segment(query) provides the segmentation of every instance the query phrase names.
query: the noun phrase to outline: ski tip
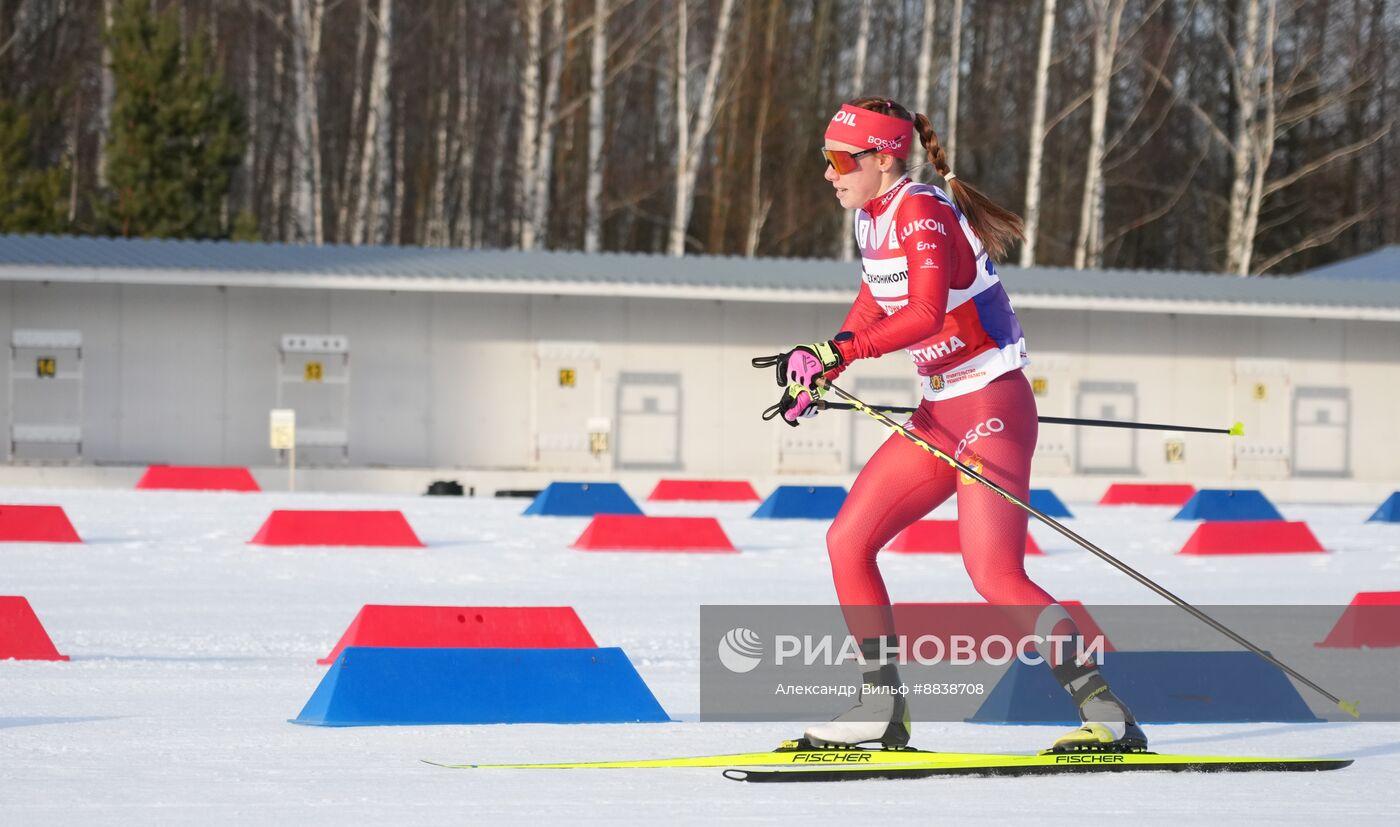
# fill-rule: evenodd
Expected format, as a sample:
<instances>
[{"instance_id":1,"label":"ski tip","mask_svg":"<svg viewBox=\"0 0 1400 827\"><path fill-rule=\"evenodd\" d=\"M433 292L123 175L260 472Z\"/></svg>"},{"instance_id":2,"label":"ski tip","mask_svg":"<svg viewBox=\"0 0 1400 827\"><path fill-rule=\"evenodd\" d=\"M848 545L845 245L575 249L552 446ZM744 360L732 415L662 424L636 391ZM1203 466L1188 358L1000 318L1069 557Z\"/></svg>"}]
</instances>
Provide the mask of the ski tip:
<instances>
[{"instance_id":1,"label":"ski tip","mask_svg":"<svg viewBox=\"0 0 1400 827\"><path fill-rule=\"evenodd\" d=\"M1338 707L1356 719L1360 720L1359 702L1355 701L1342 700L1338 701Z\"/></svg>"},{"instance_id":2,"label":"ski tip","mask_svg":"<svg viewBox=\"0 0 1400 827\"><path fill-rule=\"evenodd\" d=\"M1236 422L1229 430L1229 434L1233 436L1244 436L1244 424L1241 422Z\"/></svg>"}]
</instances>

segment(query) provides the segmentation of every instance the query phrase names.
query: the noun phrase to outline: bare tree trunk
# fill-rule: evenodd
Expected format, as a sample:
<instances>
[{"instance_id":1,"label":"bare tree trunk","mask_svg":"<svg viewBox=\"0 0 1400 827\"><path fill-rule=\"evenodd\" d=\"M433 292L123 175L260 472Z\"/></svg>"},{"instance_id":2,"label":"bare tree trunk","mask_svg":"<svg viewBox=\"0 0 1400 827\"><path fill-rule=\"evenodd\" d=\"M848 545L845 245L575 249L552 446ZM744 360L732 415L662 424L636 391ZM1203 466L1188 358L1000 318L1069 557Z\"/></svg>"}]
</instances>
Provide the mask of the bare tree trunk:
<instances>
[{"instance_id":1,"label":"bare tree trunk","mask_svg":"<svg viewBox=\"0 0 1400 827\"><path fill-rule=\"evenodd\" d=\"M851 93L853 97L863 96L868 92L864 87L873 4L873 0L860 0L860 9L856 39Z\"/></svg>"},{"instance_id":2,"label":"bare tree trunk","mask_svg":"<svg viewBox=\"0 0 1400 827\"><path fill-rule=\"evenodd\" d=\"M107 189L106 157L112 106L115 90L111 52L107 39L103 36L101 56L99 105L96 115L97 136L96 175L97 187L101 190ZM103 23L104 33L111 28L115 0L103 0Z\"/></svg>"},{"instance_id":3,"label":"bare tree trunk","mask_svg":"<svg viewBox=\"0 0 1400 827\"><path fill-rule=\"evenodd\" d=\"M354 65L353 88L344 162L341 177L340 200L337 223L337 238L343 243L354 243L357 239L358 213L357 193L362 182L357 179L364 147L361 125L364 117L364 63L366 55L370 17L368 0L359 0L360 13L357 29L356 61Z\"/></svg>"},{"instance_id":4,"label":"bare tree trunk","mask_svg":"<svg viewBox=\"0 0 1400 827\"><path fill-rule=\"evenodd\" d=\"M293 202L292 206L294 239L321 244L324 240L321 203L321 166L318 82L324 0L291 0L291 13L293 76L296 97L294 120L295 146L293 152Z\"/></svg>"},{"instance_id":5,"label":"bare tree trunk","mask_svg":"<svg viewBox=\"0 0 1400 827\"><path fill-rule=\"evenodd\" d=\"M531 201L535 192L537 131L539 124L539 66L541 55L541 32L542 0L524 0L523 9L525 28L525 53L524 66L520 76L519 95L521 101L522 119L518 152L518 164L520 192L520 247L526 251L536 247L535 228L531 220L533 213Z\"/></svg>"},{"instance_id":6,"label":"bare tree trunk","mask_svg":"<svg viewBox=\"0 0 1400 827\"><path fill-rule=\"evenodd\" d=\"M917 66L917 75L914 105L916 112L926 114L932 110L931 90L932 86L932 59L937 7L936 0L923 0L923 18Z\"/></svg>"},{"instance_id":7,"label":"bare tree trunk","mask_svg":"<svg viewBox=\"0 0 1400 827\"><path fill-rule=\"evenodd\" d=\"M393 128L390 97L388 91L390 82L393 0L380 0L374 64L372 68L367 116L362 149L356 215L352 235L356 244L380 244L385 242L393 195L391 141Z\"/></svg>"},{"instance_id":8,"label":"bare tree trunk","mask_svg":"<svg viewBox=\"0 0 1400 827\"><path fill-rule=\"evenodd\" d=\"M950 39L949 90L947 124L941 145L944 149L948 165L955 170L954 162L958 120L961 67L961 45L963 25L963 0L955 0Z\"/></svg>"},{"instance_id":9,"label":"bare tree trunk","mask_svg":"<svg viewBox=\"0 0 1400 827\"><path fill-rule=\"evenodd\" d=\"M1238 275L1247 275L1250 255L1253 247L1253 234L1247 230L1254 176L1253 166L1258 154L1255 148L1257 110L1260 102L1257 77L1259 57L1259 0L1245 0L1245 22L1240 42L1236 46L1237 69L1235 87L1237 118L1233 139L1233 174L1229 203L1226 251L1226 271Z\"/></svg>"},{"instance_id":10,"label":"bare tree trunk","mask_svg":"<svg viewBox=\"0 0 1400 827\"><path fill-rule=\"evenodd\" d=\"M1052 50L1054 25L1057 0L1044 0L1043 4L1032 119L1030 134L1024 218L1025 240L1021 250L1020 265L1024 267L1034 266L1040 210L1041 190L1041 170L1045 138L1045 116L1048 87L1049 63Z\"/></svg>"},{"instance_id":11,"label":"bare tree trunk","mask_svg":"<svg viewBox=\"0 0 1400 827\"><path fill-rule=\"evenodd\" d=\"M864 96L867 92L864 88L867 59L867 44L869 39L873 4L872 0L861 0L853 70L851 93L852 97ZM854 234L851 230L852 221L849 210L842 216L841 245L841 261L853 261L855 256Z\"/></svg>"},{"instance_id":12,"label":"bare tree trunk","mask_svg":"<svg viewBox=\"0 0 1400 827\"><path fill-rule=\"evenodd\" d=\"M448 242L446 211L447 184L451 173L449 166L451 136L449 130L450 120L451 84L443 82L439 88L434 108L435 129L434 144L433 181L427 209L427 216L420 242L426 246L445 246Z\"/></svg>"},{"instance_id":13,"label":"bare tree trunk","mask_svg":"<svg viewBox=\"0 0 1400 827\"><path fill-rule=\"evenodd\" d=\"M532 226L533 241L536 246L545 244L547 240L549 205L549 195L557 120L555 116L558 108L559 93L565 37L563 0L551 0L551 39L552 47L546 74L543 107L544 118L538 141L538 149L535 167L534 191L530 201L531 211L529 222Z\"/></svg>"},{"instance_id":14,"label":"bare tree trunk","mask_svg":"<svg viewBox=\"0 0 1400 827\"><path fill-rule=\"evenodd\" d=\"M259 70L260 58L259 51L258 22L256 18L250 21L245 81L247 86L246 108L248 120L248 128L242 165L241 209L246 209L255 214L257 209L257 194L259 190L259 144L262 132L260 76Z\"/></svg>"},{"instance_id":15,"label":"bare tree trunk","mask_svg":"<svg viewBox=\"0 0 1400 827\"><path fill-rule=\"evenodd\" d=\"M595 0L590 75L590 88L588 142L588 161L585 196L584 248L586 252L599 252L602 248L602 222L603 154L605 107L605 77L607 52L608 0Z\"/></svg>"},{"instance_id":16,"label":"bare tree trunk","mask_svg":"<svg viewBox=\"0 0 1400 827\"><path fill-rule=\"evenodd\" d=\"M1263 91L1263 115L1255 133L1252 177L1245 215L1238 273L1248 275L1253 261L1255 241L1264 192L1265 182L1276 142L1275 58L1274 47L1278 33L1277 18L1277 0L1268 0L1267 15L1262 45Z\"/></svg>"},{"instance_id":17,"label":"bare tree trunk","mask_svg":"<svg viewBox=\"0 0 1400 827\"><path fill-rule=\"evenodd\" d=\"M270 214L267 223L278 241L289 241L288 212L285 208L287 201L287 184L289 176L288 150L281 138L280 130L273 129L273 138L269 142L269 163L270 196L268 204ZM286 58L286 50L280 42L274 50L273 65L273 88L277 91L272 102L273 111L283 111L287 103Z\"/></svg>"},{"instance_id":18,"label":"bare tree trunk","mask_svg":"<svg viewBox=\"0 0 1400 827\"><path fill-rule=\"evenodd\" d=\"M404 171L406 149L404 139L403 106L392 107L392 115L395 125L393 143L391 149L393 160L393 183L392 190L384 189L391 193L390 200L383 212L390 217L389 234L389 241L395 245L403 244L403 229L407 219L407 206L405 202L406 178Z\"/></svg>"},{"instance_id":19,"label":"bare tree trunk","mask_svg":"<svg viewBox=\"0 0 1400 827\"><path fill-rule=\"evenodd\" d=\"M719 80L724 64L730 23L733 15L734 0L723 0L695 121L690 125L686 77L688 68L686 59L687 13L685 0L679 0L677 38L677 133L678 141L675 202L670 228L668 251L673 256L684 256L686 231L693 207L695 178L698 172L701 151L712 127Z\"/></svg>"},{"instance_id":20,"label":"bare tree trunk","mask_svg":"<svg viewBox=\"0 0 1400 827\"><path fill-rule=\"evenodd\" d=\"M472 189L475 172L475 154L470 148L476 143L467 137L474 131L479 135L481 130L475 123L477 91L473 82L472 68L477 64L472 48L464 46L457 62L457 87L458 107L455 128L455 191L452 229L454 246L473 247L476 239L473 233ZM464 25L458 36L465 42L476 43L467 39L475 21L464 8L463 13Z\"/></svg>"},{"instance_id":21,"label":"bare tree trunk","mask_svg":"<svg viewBox=\"0 0 1400 827\"><path fill-rule=\"evenodd\" d=\"M778 13L782 7L782 0L770 0L765 31L765 47L764 67L755 125L748 215L749 219L745 242L745 254L750 257L756 256L763 227L772 204L771 196L765 201L762 197L762 170L765 134L772 94Z\"/></svg>"},{"instance_id":22,"label":"bare tree trunk","mask_svg":"<svg viewBox=\"0 0 1400 827\"><path fill-rule=\"evenodd\" d=\"M1076 269L1101 266L1103 234L1103 162L1106 142L1105 131L1119 27L1126 0L1091 0L1094 52L1089 143L1074 264Z\"/></svg>"}]
</instances>

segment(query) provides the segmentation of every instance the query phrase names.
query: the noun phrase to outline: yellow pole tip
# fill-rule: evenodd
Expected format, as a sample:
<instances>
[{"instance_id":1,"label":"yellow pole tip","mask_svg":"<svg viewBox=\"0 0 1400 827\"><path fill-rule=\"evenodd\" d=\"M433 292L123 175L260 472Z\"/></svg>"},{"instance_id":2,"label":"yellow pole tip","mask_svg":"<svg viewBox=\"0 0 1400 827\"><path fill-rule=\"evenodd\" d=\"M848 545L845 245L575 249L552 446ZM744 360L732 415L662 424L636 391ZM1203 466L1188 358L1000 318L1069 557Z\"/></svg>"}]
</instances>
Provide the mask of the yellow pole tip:
<instances>
[{"instance_id":1,"label":"yellow pole tip","mask_svg":"<svg viewBox=\"0 0 1400 827\"><path fill-rule=\"evenodd\" d=\"M1338 706L1344 711L1351 715L1353 718L1360 719L1360 714L1358 704L1356 701L1344 701L1339 701Z\"/></svg>"},{"instance_id":2,"label":"yellow pole tip","mask_svg":"<svg viewBox=\"0 0 1400 827\"><path fill-rule=\"evenodd\" d=\"M1244 436L1244 426L1242 422L1236 422L1229 430L1230 435L1237 436Z\"/></svg>"}]
</instances>

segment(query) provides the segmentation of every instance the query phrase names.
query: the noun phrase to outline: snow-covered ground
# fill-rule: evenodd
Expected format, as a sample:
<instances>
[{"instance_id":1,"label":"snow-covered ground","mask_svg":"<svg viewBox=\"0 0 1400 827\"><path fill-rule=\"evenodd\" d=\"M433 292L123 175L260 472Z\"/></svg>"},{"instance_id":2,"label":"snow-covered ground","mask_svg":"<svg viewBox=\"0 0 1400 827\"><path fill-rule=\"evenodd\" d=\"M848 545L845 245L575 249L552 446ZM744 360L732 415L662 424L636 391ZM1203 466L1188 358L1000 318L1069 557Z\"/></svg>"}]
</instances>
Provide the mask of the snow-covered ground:
<instances>
[{"instance_id":1,"label":"snow-covered ground","mask_svg":"<svg viewBox=\"0 0 1400 827\"><path fill-rule=\"evenodd\" d=\"M698 608L701 604L830 602L833 598L820 521L750 521L751 504L646 504L648 514L715 514L743 553L736 555L588 553L568 549L588 520L520 517L525 501L383 496L0 489L0 503L62 504L86 545L0 544L0 594L26 595L69 663L0 661L0 823L484 823L784 821L869 822L991 821L1400 822L1400 724L1360 723L1157 726L1149 730L1157 751L1357 758L1346 771L1312 774L1186 775L1158 774L1007 779L950 778L823 785L744 785L723 779L717 770L451 772L421 764L418 759L494 762L623 758L764 749L797 732L794 724L698 723ZM676 724L648 725L318 728L290 725L326 669L317 665L364 603L462 605L573 605L601 646L622 646ZM1357 590L1400 590L1400 527L1364 523L1373 506L1282 506L1286 518L1306 520L1332 554L1192 559L1174 555L1192 529L1162 508L1101 508L1073 502L1076 529L1194 603L1346 603ZM400 508L428 546L422 550L271 548L246 545L272 508ZM1155 603L1155 596L1039 525L1032 530L1048 555L1028 559L1030 575L1054 594L1091 603ZM957 557L887 555L881 563L895 600L976 600ZM917 724L914 743L927 749L1008 752L1041 748L1059 728Z\"/></svg>"}]
</instances>

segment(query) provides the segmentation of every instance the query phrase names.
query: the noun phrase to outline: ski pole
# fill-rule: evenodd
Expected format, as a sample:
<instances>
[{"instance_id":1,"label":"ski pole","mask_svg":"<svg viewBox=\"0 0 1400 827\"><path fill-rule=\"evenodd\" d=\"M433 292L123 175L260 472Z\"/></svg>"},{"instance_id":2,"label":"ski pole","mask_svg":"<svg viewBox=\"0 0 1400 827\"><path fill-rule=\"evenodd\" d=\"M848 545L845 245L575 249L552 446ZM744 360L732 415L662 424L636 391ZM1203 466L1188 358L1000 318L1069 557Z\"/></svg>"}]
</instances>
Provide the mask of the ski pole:
<instances>
[{"instance_id":1,"label":"ski pole","mask_svg":"<svg viewBox=\"0 0 1400 827\"><path fill-rule=\"evenodd\" d=\"M1097 427L1108 427L1134 429L1226 434L1234 436L1242 436L1244 432L1243 423L1236 422L1231 428L1215 428L1093 419L1046 416L1039 416L1038 421L1042 423ZM869 405L872 410L888 413L914 413L917 409L912 407ZM856 410L856 405L846 403L819 401L818 409Z\"/></svg>"},{"instance_id":2,"label":"ski pole","mask_svg":"<svg viewBox=\"0 0 1400 827\"><path fill-rule=\"evenodd\" d=\"M1062 535L1121 571L1138 582L1275 666L1336 704L1341 709L1356 718L1360 717L1357 701L1342 700L1216 620L1057 521L1009 492L973 468L939 449L882 413L829 382L825 386L850 403L851 407L867 414L968 477L987 487L1004 499L1032 515Z\"/></svg>"}]
</instances>

